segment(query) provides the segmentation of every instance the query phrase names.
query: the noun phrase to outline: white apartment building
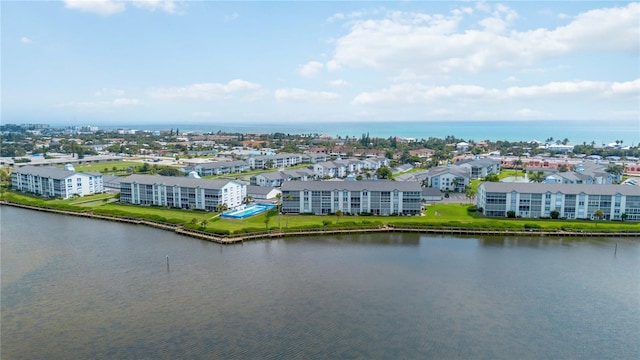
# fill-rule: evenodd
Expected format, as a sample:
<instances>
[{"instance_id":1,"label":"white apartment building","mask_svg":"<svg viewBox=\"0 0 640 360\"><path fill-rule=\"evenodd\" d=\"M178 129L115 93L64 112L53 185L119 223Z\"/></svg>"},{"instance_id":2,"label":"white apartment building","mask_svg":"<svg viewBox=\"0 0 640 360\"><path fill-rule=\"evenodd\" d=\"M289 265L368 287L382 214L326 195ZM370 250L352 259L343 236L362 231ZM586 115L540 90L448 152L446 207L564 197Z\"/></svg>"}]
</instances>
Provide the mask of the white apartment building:
<instances>
[{"instance_id":1,"label":"white apartment building","mask_svg":"<svg viewBox=\"0 0 640 360\"><path fill-rule=\"evenodd\" d=\"M234 208L242 205L247 193L246 184L229 180L217 180L181 177L176 177L153 175L132 175L122 179L120 183L120 202L126 204L163 206L187 209L197 209L213 211L219 206L225 205L229 208Z\"/></svg>"},{"instance_id":2,"label":"white apartment building","mask_svg":"<svg viewBox=\"0 0 640 360\"><path fill-rule=\"evenodd\" d=\"M624 213L627 220L640 221L640 187L627 185L560 184L483 182L479 186L477 196L477 207L482 208L485 215L495 217L505 217L509 211L513 211L516 217L531 218L550 217L552 211L559 211L559 218L574 219L594 219L595 210L601 210L604 214L603 218L610 220L622 220Z\"/></svg>"},{"instance_id":3,"label":"white apartment building","mask_svg":"<svg viewBox=\"0 0 640 360\"><path fill-rule=\"evenodd\" d=\"M101 173L86 173L76 172L70 164L63 169L52 167L47 167L25 166L18 168L11 173L12 189L19 191L31 193L49 197L66 199L75 196L84 196L104 192L103 177Z\"/></svg>"}]
</instances>

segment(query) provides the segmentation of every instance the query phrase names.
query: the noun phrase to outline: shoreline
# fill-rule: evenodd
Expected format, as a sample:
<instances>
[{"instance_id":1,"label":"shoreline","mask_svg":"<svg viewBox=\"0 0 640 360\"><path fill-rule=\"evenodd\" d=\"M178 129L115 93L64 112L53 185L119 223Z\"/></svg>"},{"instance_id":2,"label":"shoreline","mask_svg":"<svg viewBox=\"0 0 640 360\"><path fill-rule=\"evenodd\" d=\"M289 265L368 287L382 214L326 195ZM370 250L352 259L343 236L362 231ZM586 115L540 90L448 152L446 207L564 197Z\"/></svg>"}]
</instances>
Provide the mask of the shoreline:
<instances>
[{"instance_id":1,"label":"shoreline","mask_svg":"<svg viewBox=\"0 0 640 360\"><path fill-rule=\"evenodd\" d=\"M77 212L34 206L2 200L0 206L11 206L30 210L102 220L147 226L175 233L181 235L226 245L241 243L245 241L300 236L317 236L341 234L376 233L390 232L397 233L418 233L448 235L512 236L537 236L542 237L546 236L559 237L636 237L640 238L640 231L618 231L614 232L604 231L577 231L557 230L553 231L519 230L493 230L458 228L397 227L384 225L373 228L312 229L296 230L274 230L252 233L247 233L235 236L219 236L207 232L189 229L185 229L182 225L177 225L158 222L137 218L122 217L99 215L92 212Z\"/></svg>"}]
</instances>

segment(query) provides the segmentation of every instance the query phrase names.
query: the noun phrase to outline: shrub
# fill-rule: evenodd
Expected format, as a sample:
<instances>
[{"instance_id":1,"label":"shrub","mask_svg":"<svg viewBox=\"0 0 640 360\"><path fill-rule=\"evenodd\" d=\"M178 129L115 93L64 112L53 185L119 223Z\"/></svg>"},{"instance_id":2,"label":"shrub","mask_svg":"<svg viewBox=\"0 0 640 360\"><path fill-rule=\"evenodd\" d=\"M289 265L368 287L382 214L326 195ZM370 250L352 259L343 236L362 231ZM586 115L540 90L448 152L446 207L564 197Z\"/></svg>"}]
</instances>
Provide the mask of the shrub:
<instances>
[{"instance_id":1,"label":"shrub","mask_svg":"<svg viewBox=\"0 0 640 360\"><path fill-rule=\"evenodd\" d=\"M515 211L511 210L509 211L507 211L507 217L510 218L515 218L516 216L516 215Z\"/></svg>"}]
</instances>

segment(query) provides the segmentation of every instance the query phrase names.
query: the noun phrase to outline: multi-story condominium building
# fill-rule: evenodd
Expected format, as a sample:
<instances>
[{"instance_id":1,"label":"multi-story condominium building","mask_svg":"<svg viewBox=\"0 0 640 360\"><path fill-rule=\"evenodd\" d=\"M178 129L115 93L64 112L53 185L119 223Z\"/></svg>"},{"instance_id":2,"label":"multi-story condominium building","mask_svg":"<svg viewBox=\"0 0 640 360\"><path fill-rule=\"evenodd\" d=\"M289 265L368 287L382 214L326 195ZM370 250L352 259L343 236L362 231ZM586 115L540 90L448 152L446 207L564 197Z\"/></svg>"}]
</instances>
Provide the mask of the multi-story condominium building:
<instances>
[{"instance_id":1,"label":"multi-story condominium building","mask_svg":"<svg viewBox=\"0 0 640 360\"><path fill-rule=\"evenodd\" d=\"M352 214L369 213L377 215L392 215L396 214L415 215L421 212L422 205L421 201L422 191L420 184L416 182L381 181L322 181L300 182L285 182L281 187L283 203L282 211L286 213L301 213L330 214L340 210L346 214Z\"/></svg>"},{"instance_id":2,"label":"multi-story condominium building","mask_svg":"<svg viewBox=\"0 0 640 360\"><path fill-rule=\"evenodd\" d=\"M447 166L441 166L430 168L426 173L424 177L423 184L427 187L432 187L444 191L464 192L469 185L470 181L470 170L467 168L455 165L449 165Z\"/></svg>"},{"instance_id":3,"label":"multi-story condominium building","mask_svg":"<svg viewBox=\"0 0 640 360\"><path fill-rule=\"evenodd\" d=\"M253 185L268 187L279 187L286 181L307 181L315 179L314 172L309 169L300 169L298 170L285 170L259 174L250 177L250 184Z\"/></svg>"},{"instance_id":4,"label":"multi-story condominium building","mask_svg":"<svg viewBox=\"0 0 640 360\"><path fill-rule=\"evenodd\" d=\"M620 183L622 179L622 173L612 173L607 171L609 165L587 162L583 163L577 164L574 167L574 171L561 172L557 170L550 171L544 182L547 183L574 184L613 184Z\"/></svg>"},{"instance_id":5,"label":"multi-story condominium building","mask_svg":"<svg viewBox=\"0 0 640 360\"><path fill-rule=\"evenodd\" d=\"M120 186L120 202L126 204L164 206L187 209L197 209L213 211L219 206L226 205L229 209L242 205L247 193L245 184L228 180L216 180L185 177L174 177L154 175L132 175L122 179Z\"/></svg>"},{"instance_id":6,"label":"multi-story condominium building","mask_svg":"<svg viewBox=\"0 0 640 360\"><path fill-rule=\"evenodd\" d=\"M258 169L281 168L291 166L302 163L302 154L295 154L281 153L283 154L269 155L265 155L249 157L247 161L252 169Z\"/></svg>"},{"instance_id":7,"label":"multi-story condominium building","mask_svg":"<svg viewBox=\"0 0 640 360\"><path fill-rule=\"evenodd\" d=\"M236 161L223 161L199 164L185 169L186 173L193 171L197 172L201 176L221 175L225 174L240 173L244 171L248 171L250 168L249 164L245 161L240 160Z\"/></svg>"},{"instance_id":8,"label":"multi-story condominium building","mask_svg":"<svg viewBox=\"0 0 640 360\"><path fill-rule=\"evenodd\" d=\"M318 178L344 178L351 174L358 174L364 171L374 171L383 166L389 166L389 160L385 158L381 158L373 157L375 158L363 159L340 159L313 164L313 171Z\"/></svg>"},{"instance_id":9,"label":"multi-story condominium building","mask_svg":"<svg viewBox=\"0 0 640 360\"><path fill-rule=\"evenodd\" d=\"M618 220L625 219L640 221L640 186L620 185L563 184L482 182L479 186L477 196L477 208L482 208L485 215L495 217L506 217L508 212L513 211L516 217L531 218L550 217L552 211L559 211L559 218L576 219L594 219L594 211L602 210L604 219Z\"/></svg>"},{"instance_id":10,"label":"multi-story condominium building","mask_svg":"<svg viewBox=\"0 0 640 360\"><path fill-rule=\"evenodd\" d=\"M341 160L328 161L314 164L313 170L316 176L320 178L343 178L350 174L357 174L362 170L363 166L363 161L356 159L339 159Z\"/></svg>"},{"instance_id":11,"label":"multi-story condominium building","mask_svg":"<svg viewBox=\"0 0 640 360\"><path fill-rule=\"evenodd\" d=\"M328 161L331 158L327 154L323 152L324 153L306 153L302 155L302 162L309 163L315 163Z\"/></svg>"},{"instance_id":12,"label":"multi-story condominium building","mask_svg":"<svg viewBox=\"0 0 640 360\"><path fill-rule=\"evenodd\" d=\"M102 174L93 172L87 173L76 172L71 165L67 165L64 169L49 167L26 166L18 168L11 173L12 187L14 190L38 194L43 196L66 199L75 196L84 196L104 192L103 179Z\"/></svg>"},{"instance_id":13,"label":"multi-story condominium building","mask_svg":"<svg viewBox=\"0 0 640 360\"><path fill-rule=\"evenodd\" d=\"M474 159L468 159L457 162L456 165L470 169L470 175L471 179L480 179L488 176L494 174L499 174L501 170L501 163L500 161L488 158L476 158Z\"/></svg>"}]
</instances>

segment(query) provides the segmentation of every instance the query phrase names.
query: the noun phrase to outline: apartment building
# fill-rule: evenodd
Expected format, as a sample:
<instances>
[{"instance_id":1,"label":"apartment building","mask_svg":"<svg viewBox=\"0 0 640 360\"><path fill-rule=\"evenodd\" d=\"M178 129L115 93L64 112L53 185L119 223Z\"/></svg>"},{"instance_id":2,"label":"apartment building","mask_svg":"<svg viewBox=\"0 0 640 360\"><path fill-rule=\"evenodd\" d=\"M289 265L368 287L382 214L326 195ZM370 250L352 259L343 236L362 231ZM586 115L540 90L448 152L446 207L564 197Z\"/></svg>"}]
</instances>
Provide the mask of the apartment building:
<instances>
[{"instance_id":1,"label":"apartment building","mask_svg":"<svg viewBox=\"0 0 640 360\"><path fill-rule=\"evenodd\" d=\"M174 177L154 175L132 175L122 179L120 186L120 203L127 204L163 206L186 209L198 209L210 211L215 211L219 205L233 208L242 205L247 193L246 184L229 180L216 180L185 177Z\"/></svg>"},{"instance_id":2,"label":"apartment building","mask_svg":"<svg viewBox=\"0 0 640 360\"><path fill-rule=\"evenodd\" d=\"M516 217L531 218L550 217L552 211L559 211L559 218L574 219L595 219L594 212L600 209L604 214L603 218L610 220L621 220L625 218L632 221L640 221L640 187L627 185L564 184L483 182L479 186L477 196L477 207L482 208L485 215L493 217L506 217L508 212L513 211Z\"/></svg>"},{"instance_id":3,"label":"apartment building","mask_svg":"<svg viewBox=\"0 0 640 360\"><path fill-rule=\"evenodd\" d=\"M346 214L353 214L370 213L376 215L415 215L420 214L422 206L421 200L422 192L420 184L416 182L381 181L322 181L300 182L285 182L281 187L283 203L282 211L286 213L299 213L330 214L340 210Z\"/></svg>"},{"instance_id":4,"label":"apartment building","mask_svg":"<svg viewBox=\"0 0 640 360\"><path fill-rule=\"evenodd\" d=\"M31 193L49 197L66 199L75 196L84 196L104 192L103 178L102 174L90 172L86 173L78 172L69 164L64 169L52 167L32 166L24 166L16 169L11 173L12 187L13 190Z\"/></svg>"}]
</instances>

